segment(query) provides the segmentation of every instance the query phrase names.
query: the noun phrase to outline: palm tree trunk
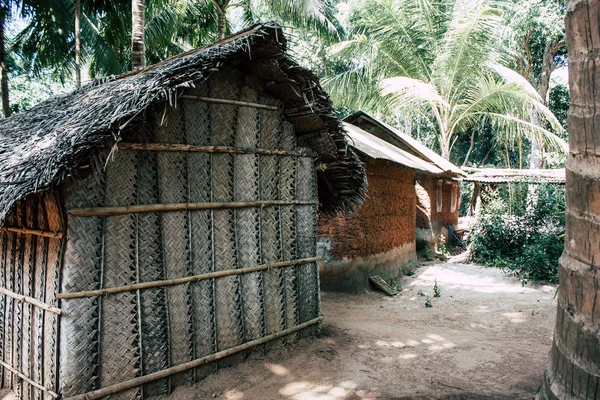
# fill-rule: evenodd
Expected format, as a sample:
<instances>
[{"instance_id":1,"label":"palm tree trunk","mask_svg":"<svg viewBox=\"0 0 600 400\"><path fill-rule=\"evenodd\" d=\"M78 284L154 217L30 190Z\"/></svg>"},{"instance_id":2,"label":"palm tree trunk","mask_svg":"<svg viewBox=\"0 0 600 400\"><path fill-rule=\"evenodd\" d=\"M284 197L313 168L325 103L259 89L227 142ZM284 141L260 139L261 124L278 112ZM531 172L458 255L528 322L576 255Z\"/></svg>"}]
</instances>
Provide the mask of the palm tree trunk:
<instances>
[{"instance_id":1,"label":"palm tree trunk","mask_svg":"<svg viewBox=\"0 0 600 400\"><path fill-rule=\"evenodd\" d=\"M145 51L144 31L145 21L145 7L144 0L132 0L132 70L137 70L142 69L146 66Z\"/></svg>"},{"instance_id":2,"label":"palm tree trunk","mask_svg":"<svg viewBox=\"0 0 600 400\"><path fill-rule=\"evenodd\" d=\"M10 108L9 97L8 76L5 47L5 21L8 8L5 1L0 1L0 88L2 99L3 118L7 118L11 115Z\"/></svg>"},{"instance_id":3,"label":"palm tree trunk","mask_svg":"<svg viewBox=\"0 0 600 400\"><path fill-rule=\"evenodd\" d=\"M76 0L75 3L75 69L76 87L78 90L81 86L81 34L80 30L81 10L81 0Z\"/></svg>"},{"instance_id":4,"label":"palm tree trunk","mask_svg":"<svg viewBox=\"0 0 600 400\"><path fill-rule=\"evenodd\" d=\"M218 34L219 40L224 39L226 35L226 13L230 0L215 0L213 1L217 9L219 15L218 18Z\"/></svg>"},{"instance_id":5,"label":"palm tree trunk","mask_svg":"<svg viewBox=\"0 0 600 400\"><path fill-rule=\"evenodd\" d=\"M553 72L554 68L553 60L555 52L559 50L552 41L548 40L545 44L542 61L542 66L539 85L538 92L542 100L543 104L547 104L547 97L549 89L551 73ZM530 163L530 169L536 169L543 168L544 163L543 156L543 143L534 139L531 144ZM532 109L531 114L531 119L533 124L540 125L540 119L536 112Z\"/></svg>"},{"instance_id":6,"label":"palm tree trunk","mask_svg":"<svg viewBox=\"0 0 600 400\"><path fill-rule=\"evenodd\" d=\"M569 0L566 16L566 29L569 52L569 80L571 100L568 122L570 154L567 164L567 200L565 249L559 263L560 287L553 344L540 391L536 399L600 399L600 354L599 350L600 312L600 275L598 271L600 264L600 183L600 171L597 166L600 162L600 152L595 150L600 139L600 129L595 127L596 110L600 108L600 86L596 78L596 67L600 62L600 0Z\"/></svg>"}]
</instances>

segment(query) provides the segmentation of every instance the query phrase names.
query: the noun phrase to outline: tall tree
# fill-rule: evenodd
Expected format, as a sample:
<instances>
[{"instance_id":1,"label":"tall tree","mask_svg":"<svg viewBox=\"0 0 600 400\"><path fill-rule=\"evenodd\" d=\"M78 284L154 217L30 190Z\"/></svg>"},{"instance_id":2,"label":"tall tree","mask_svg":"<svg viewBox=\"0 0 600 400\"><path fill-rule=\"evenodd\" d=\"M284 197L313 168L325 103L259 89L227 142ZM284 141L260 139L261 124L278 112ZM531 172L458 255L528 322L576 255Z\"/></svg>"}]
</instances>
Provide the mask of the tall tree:
<instances>
[{"instance_id":1,"label":"tall tree","mask_svg":"<svg viewBox=\"0 0 600 400\"><path fill-rule=\"evenodd\" d=\"M0 0L0 88L2 99L2 108L4 119L10 116L9 88L8 81L8 73L6 55L6 46L5 39L6 21L9 11L9 7L8 0Z\"/></svg>"},{"instance_id":2,"label":"tall tree","mask_svg":"<svg viewBox=\"0 0 600 400\"><path fill-rule=\"evenodd\" d=\"M75 0L75 63L75 72L76 88L80 89L81 85L81 30L80 26L81 18L81 0Z\"/></svg>"},{"instance_id":3,"label":"tall tree","mask_svg":"<svg viewBox=\"0 0 600 400\"><path fill-rule=\"evenodd\" d=\"M597 399L600 395L600 354L598 350L600 326L600 288L598 272L600 265L600 188L600 151L597 146L600 136L600 129L595 123L597 119L597 110L600 106L600 84L597 79L597 66L600 62L600 0L570 0L566 12L566 32L569 51L569 83L571 95L571 105L568 118L570 153L567 164L567 203L565 248L559 264L560 288L558 298L556 323L552 348L538 399L556 400Z\"/></svg>"},{"instance_id":4,"label":"tall tree","mask_svg":"<svg viewBox=\"0 0 600 400\"><path fill-rule=\"evenodd\" d=\"M550 78L553 71L566 60L566 48L563 18L565 6L565 0L533 0L525 2L513 0L510 11L505 14L506 24L511 27L512 36L510 46L515 49L515 66L521 74L536 87L542 101L546 106L550 85ZM543 153L543 144L536 140L531 141L530 168L540 168L544 166ZM539 123L537 114L531 109L531 119Z\"/></svg>"},{"instance_id":5,"label":"tall tree","mask_svg":"<svg viewBox=\"0 0 600 400\"><path fill-rule=\"evenodd\" d=\"M364 2L353 17L353 38L332 46L331 54L348 61L348 68L326 79L325 83L337 104L387 115L411 116L422 120L435 129L442 156L448 159L458 134L481 125L490 124L496 133L497 140L503 143L513 143L518 137L540 138L559 148L566 147L562 140L539 124L532 123L528 116L531 107L556 129L561 130L558 122L530 84L517 73L500 64L498 38L502 30L502 10L494 0L443 0L436 2L425 2L418 0L378 0Z\"/></svg>"},{"instance_id":6,"label":"tall tree","mask_svg":"<svg viewBox=\"0 0 600 400\"><path fill-rule=\"evenodd\" d=\"M132 69L135 70L142 69L146 66L145 31L145 4L144 0L132 0Z\"/></svg>"}]
</instances>

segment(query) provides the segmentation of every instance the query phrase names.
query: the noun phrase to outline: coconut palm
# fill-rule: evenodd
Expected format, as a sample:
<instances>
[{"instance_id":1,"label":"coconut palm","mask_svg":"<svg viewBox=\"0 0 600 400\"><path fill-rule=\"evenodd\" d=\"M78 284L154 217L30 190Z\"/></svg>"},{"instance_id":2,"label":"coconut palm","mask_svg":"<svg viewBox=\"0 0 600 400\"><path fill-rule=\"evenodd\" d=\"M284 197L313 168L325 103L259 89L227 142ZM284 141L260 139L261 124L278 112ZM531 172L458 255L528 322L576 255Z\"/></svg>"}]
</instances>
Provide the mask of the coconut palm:
<instances>
[{"instance_id":1,"label":"coconut palm","mask_svg":"<svg viewBox=\"0 0 600 400\"><path fill-rule=\"evenodd\" d=\"M2 107L4 119L10 116L9 88L8 85L8 75L6 55L5 33L6 25L6 19L9 13L9 6L8 1L0 0L0 88L2 99Z\"/></svg>"},{"instance_id":2,"label":"coconut palm","mask_svg":"<svg viewBox=\"0 0 600 400\"><path fill-rule=\"evenodd\" d=\"M561 130L560 125L531 85L517 73L503 66L497 52L501 28L502 2L493 0L442 0L435 2L424 0L375 0L363 2L351 19L354 25L352 38L331 46L330 51L332 55L345 61L348 66L345 70L326 79L325 84L337 104L387 115L416 116L435 128L442 157L449 158L457 134L480 124L489 123L495 129L497 140L510 144L522 136L530 138L542 138L551 147L565 149L566 143L541 125L536 125L529 120L530 107L555 130Z\"/></svg>"}]
</instances>

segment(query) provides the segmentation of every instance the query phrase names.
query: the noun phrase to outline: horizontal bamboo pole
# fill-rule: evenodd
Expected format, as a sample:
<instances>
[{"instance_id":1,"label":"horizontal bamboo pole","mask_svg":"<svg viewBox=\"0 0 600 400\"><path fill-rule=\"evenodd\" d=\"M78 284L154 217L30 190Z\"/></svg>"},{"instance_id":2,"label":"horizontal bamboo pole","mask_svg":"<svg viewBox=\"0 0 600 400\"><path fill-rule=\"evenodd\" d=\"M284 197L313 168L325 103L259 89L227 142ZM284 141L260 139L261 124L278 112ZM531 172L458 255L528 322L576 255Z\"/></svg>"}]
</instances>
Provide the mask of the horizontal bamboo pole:
<instances>
[{"instance_id":1,"label":"horizontal bamboo pole","mask_svg":"<svg viewBox=\"0 0 600 400\"><path fill-rule=\"evenodd\" d=\"M171 376L226 357L231 355L269 342L316 324L321 321L324 317L319 317L299 325L246 343L220 352L172 367L140 377L132 379L113 385L83 394L62 399L64 400L95 400L158 380L166 378Z\"/></svg>"},{"instance_id":2,"label":"horizontal bamboo pole","mask_svg":"<svg viewBox=\"0 0 600 400\"><path fill-rule=\"evenodd\" d=\"M75 208L67 211L70 215L75 217L110 216L139 213L164 212L195 210L222 209L230 209L260 207L284 205L316 205L316 201L310 201L296 200L290 201L270 200L264 201L242 202L214 202L192 203L158 204L136 205L127 206L107 207Z\"/></svg>"},{"instance_id":3,"label":"horizontal bamboo pole","mask_svg":"<svg viewBox=\"0 0 600 400\"><path fill-rule=\"evenodd\" d=\"M2 230L23 234L26 234L51 238L59 239L63 239L63 232L56 232L32 229L16 227L3 227Z\"/></svg>"},{"instance_id":4,"label":"horizontal bamboo pole","mask_svg":"<svg viewBox=\"0 0 600 400\"><path fill-rule=\"evenodd\" d=\"M310 258L298 259L289 261L285 261L244 268L219 271L192 276L173 279L139 283L116 287L101 289L97 290L68 293L60 293L55 297L62 300L106 295L152 288L172 286L193 282L224 277L234 275L245 274L265 270L315 262L318 261L318 257L312 257Z\"/></svg>"},{"instance_id":5,"label":"horizontal bamboo pole","mask_svg":"<svg viewBox=\"0 0 600 400\"><path fill-rule=\"evenodd\" d=\"M225 99L213 98L198 96L187 95L183 95L179 98L190 100L200 101L202 102L238 106L255 108L275 111L279 111L279 107L264 104L247 102L234 100Z\"/></svg>"},{"instance_id":6,"label":"horizontal bamboo pole","mask_svg":"<svg viewBox=\"0 0 600 400\"><path fill-rule=\"evenodd\" d=\"M19 301L25 303L31 304L37 307L55 314L57 315L61 315L61 309L57 308L42 302L34 298L18 294L11 291L5 288L0 287L0 293Z\"/></svg>"},{"instance_id":7,"label":"horizontal bamboo pole","mask_svg":"<svg viewBox=\"0 0 600 400\"><path fill-rule=\"evenodd\" d=\"M43 391L47 393L54 398L59 398L60 396L56 393L37 383L33 381L23 374L8 364L2 361L0 361L0 365L7 369L8 370L15 375L16 375L23 380L36 388Z\"/></svg>"},{"instance_id":8,"label":"horizontal bamboo pole","mask_svg":"<svg viewBox=\"0 0 600 400\"><path fill-rule=\"evenodd\" d=\"M306 152L282 150L278 149L252 148L239 148L227 146L204 146L184 144L142 143L128 143L120 142L117 147L121 150L154 151L163 152L187 152L210 153L223 153L246 154L274 155L285 156L310 157L310 154Z\"/></svg>"}]
</instances>

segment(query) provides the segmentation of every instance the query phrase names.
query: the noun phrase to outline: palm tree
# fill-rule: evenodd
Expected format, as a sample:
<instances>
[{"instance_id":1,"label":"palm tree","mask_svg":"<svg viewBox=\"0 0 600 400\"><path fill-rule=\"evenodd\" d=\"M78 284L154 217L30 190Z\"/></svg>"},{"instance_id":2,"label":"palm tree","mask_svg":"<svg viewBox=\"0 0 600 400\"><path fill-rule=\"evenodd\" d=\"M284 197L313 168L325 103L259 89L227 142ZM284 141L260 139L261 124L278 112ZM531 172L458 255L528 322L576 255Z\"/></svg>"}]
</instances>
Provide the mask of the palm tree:
<instances>
[{"instance_id":1,"label":"palm tree","mask_svg":"<svg viewBox=\"0 0 600 400\"><path fill-rule=\"evenodd\" d=\"M336 104L386 115L399 115L419 118L435 129L442 157L449 158L458 133L488 122L495 129L498 141L513 143L522 136L544 139L550 146L564 149L567 145L554 134L529 120L530 108L557 131L561 129L559 123L530 84L517 73L501 65L498 53L498 38L501 32L501 9L494 0L471 0L467 1L445 0L434 2L415 0L377 0L363 3L353 18L355 22L352 39L332 45L331 54L346 61L348 68L326 79L325 83Z\"/></svg>"},{"instance_id":2,"label":"palm tree","mask_svg":"<svg viewBox=\"0 0 600 400\"><path fill-rule=\"evenodd\" d=\"M134 70L143 69L146 65L144 30L145 26L145 0L132 0L132 31L131 35L132 39L132 69Z\"/></svg>"},{"instance_id":3,"label":"palm tree","mask_svg":"<svg viewBox=\"0 0 600 400\"><path fill-rule=\"evenodd\" d=\"M6 27L5 25L7 16L9 12L8 2L4 0L0 0L0 89L2 97L2 106L4 119L10 116L9 88L8 83L8 76L6 56L5 31Z\"/></svg>"},{"instance_id":4,"label":"palm tree","mask_svg":"<svg viewBox=\"0 0 600 400\"><path fill-rule=\"evenodd\" d=\"M559 261L560 288L557 304L557 315L552 348L546 367L544 379L537 399L581 400L598 398L599 369L598 336L600 321L596 310L600 310L598 275L600 255L600 211L597 205L600 200L600 172L597 167L598 154L595 145L600 138L600 132L595 128L595 110L600 107L599 84L595 79L596 71L595 65L600 51L600 45L597 40L589 40L598 37L597 17L600 13L600 0L569 0L566 16L566 32L569 51L569 81L571 97L568 126L571 155L567 164L567 201L565 246L563 254Z\"/></svg>"}]
</instances>

